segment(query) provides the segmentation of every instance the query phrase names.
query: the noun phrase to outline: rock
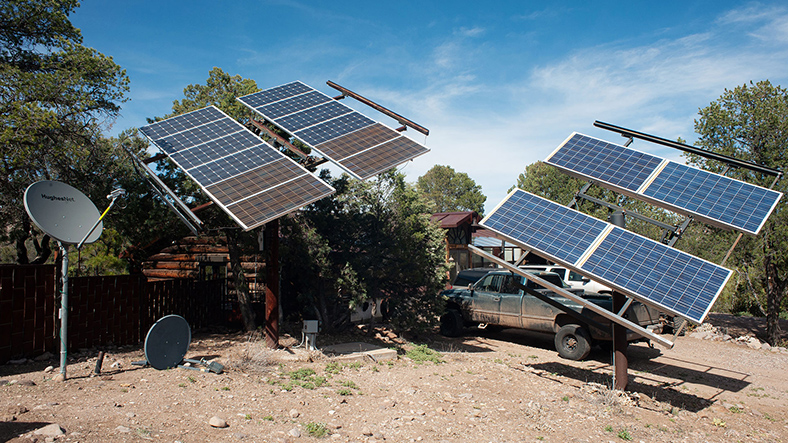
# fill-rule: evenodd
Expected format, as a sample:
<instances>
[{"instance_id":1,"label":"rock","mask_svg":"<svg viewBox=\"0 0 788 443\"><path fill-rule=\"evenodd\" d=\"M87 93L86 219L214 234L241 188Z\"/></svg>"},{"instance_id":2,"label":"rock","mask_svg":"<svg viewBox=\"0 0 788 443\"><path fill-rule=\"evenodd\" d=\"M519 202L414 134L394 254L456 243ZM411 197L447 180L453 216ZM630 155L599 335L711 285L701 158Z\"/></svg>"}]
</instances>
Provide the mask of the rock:
<instances>
[{"instance_id":1,"label":"rock","mask_svg":"<svg viewBox=\"0 0 788 443\"><path fill-rule=\"evenodd\" d=\"M209 423L210 426L216 428L224 428L228 427L228 425L226 421L216 416L214 416L210 418Z\"/></svg>"},{"instance_id":2,"label":"rock","mask_svg":"<svg viewBox=\"0 0 788 443\"><path fill-rule=\"evenodd\" d=\"M289 412L289 416L294 419L300 416L300 412L296 409L291 409Z\"/></svg>"},{"instance_id":3,"label":"rock","mask_svg":"<svg viewBox=\"0 0 788 443\"><path fill-rule=\"evenodd\" d=\"M48 366L44 369L45 374L46 373L52 373L54 370L55 369L54 366L50 366L52 365Z\"/></svg>"},{"instance_id":4,"label":"rock","mask_svg":"<svg viewBox=\"0 0 788 443\"><path fill-rule=\"evenodd\" d=\"M300 429L296 428L293 428L287 433L291 436L295 438L299 438L301 436L301 432Z\"/></svg>"},{"instance_id":5,"label":"rock","mask_svg":"<svg viewBox=\"0 0 788 443\"><path fill-rule=\"evenodd\" d=\"M234 433L233 435L236 439L241 440L246 439L247 437L247 435L243 433Z\"/></svg>"},{"instance_id":6,"label":"rock","mask_svg":"<svg viewBox=\"0 0 788 443\"><path fill-rule=\"evenodd\" d=\"M53 423L42 428L38 429L33 432L34 434L39 435L46 437L56 437L60 436L65 435L64 430L57 424Z\"/></svg>"},{"instance_id":7,"label":"rock","mask_svg":"<svg viewBox=\"0 0 788 443\"><path fill-rule=\"evenodd\" d=\"M131 431L131 429L125 426L120 425L122 426L116 426L115 430L120 433L130 433Z\"/></svg>"},{"instance_id":8,"label":"rock","mask_svg":"<svg viewBox=\"0 0 788 443\"><path fill-rule=\"evenodd\" d=\"M57 381L61 382L65 381L65 375L62 373L58 373L52 377L52 381Z\"/></svg>"},{"instance_id":9,"label":"rock","mask_svg":"<svg viewBox=\"0 0 788 443\"><path fill-rule=\"evenodd\" d=\"M770 344L765 342L763 344L762 342L761 349L764 350L770 350L772 348Z\"/></svg>"},{"instance_id":10,"label":"rock","mask_svg":"<svg viewBox=\"0 0 788 443\"><path fill-rule=\"evenodd\" d=\"M21 365L27 363L28 360L26 358L22 358L22 359L13 360L9 360L8 363L8 364L15 365Z\"/></svg>"},{"instance_id":11,"label":"rock","mask_svg":"<svg viewBox=\"0 0 788 443\"><path fill-rule=\"evenodd\" d=\"M373 433L367 426L363 427L361 431L362 435L367 436L372 436L373 434Z\"/></svg>"},{"instance_id":12,"label":"rock","mask_svg":"<svg viewBox=\"0 0 788 443\"><path fill-rule=\"evenodd\" d=\"M122 362L119 360L116 361L110 365L112 369L113 368L121 368L122 366Z\"/></svg>"},{"instance_id":13,"label":"rock","mask_svg":"<svg viewBox=\"0 0 788 443\"><path fill-rule=\"evenodd\" d=\"M53 358L53 354L47 351L47 352L44 353L34 358L34 360L39 362L49 360Z\"/></svg>"},{"instance_id":14,"label":"rock","mask_svg":"<svg viewBox=\"0 0 788 443\"><path fill-rule=\"evenodd\" d=\"M8 415L12 417L12 421L16 419L16 417L25 413L29 412L29 411L25 406L19 405L15 405L17 406L12 406L7 409L7 415Z\"/></svg>"}]
</instances>

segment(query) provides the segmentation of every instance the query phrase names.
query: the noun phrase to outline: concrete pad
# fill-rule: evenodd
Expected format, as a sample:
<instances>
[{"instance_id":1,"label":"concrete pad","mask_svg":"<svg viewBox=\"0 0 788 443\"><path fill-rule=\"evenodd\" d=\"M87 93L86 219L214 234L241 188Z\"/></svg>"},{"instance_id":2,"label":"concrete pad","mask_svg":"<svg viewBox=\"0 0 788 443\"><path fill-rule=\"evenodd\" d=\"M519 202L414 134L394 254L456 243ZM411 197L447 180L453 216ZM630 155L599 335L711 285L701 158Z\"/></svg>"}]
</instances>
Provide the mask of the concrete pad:
<instances>
[{"instance_id":1,"label":"concrete pad","mask_svg":"<svg viewBox=\"0 0 788 443\"><path fill-rule=\"evenodd\" d=\"M320 349L325 353L332 356L341 361L350 361L371 360L375 362L397 359L397 354L396 350L384 348L367 343L359 342L353 342L327 346Z\"/></svg>"}]
</instances>

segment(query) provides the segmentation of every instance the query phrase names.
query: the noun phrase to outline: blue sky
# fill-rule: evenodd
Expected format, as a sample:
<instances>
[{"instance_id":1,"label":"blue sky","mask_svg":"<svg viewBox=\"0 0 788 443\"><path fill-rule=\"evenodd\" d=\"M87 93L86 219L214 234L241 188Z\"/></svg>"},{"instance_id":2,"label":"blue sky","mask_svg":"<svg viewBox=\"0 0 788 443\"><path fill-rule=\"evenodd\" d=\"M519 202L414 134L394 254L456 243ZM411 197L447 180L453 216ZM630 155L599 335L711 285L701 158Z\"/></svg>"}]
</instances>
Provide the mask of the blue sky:
<instances>
[{"instance_id":1,"label":"blue sky","mask_svg":"<svg viewBox=\"0 0 788 443\"><path fill-rule=\"evenodd\" d=\"M737 85L765 79L788 88L788 4L775 1L753 3L729 1L665 2L565 2L552 6L545 2L411 1L211 1L85 0L70 19L83 32L84 44L110 56L125 69L131 80L129 99L109 133L144 125L146 117L166 115L187 84L204 83L213 67L254 80L262 90L298 79L332 96L337 94L324 83L331 79L431 129L429 138L411 130L406 133L432 150L400 168L412 182L436 164L447 165L474 178L487 196L487 211L496 205L528 164L543 159L574 131L621 143L619 135L592 127L595 119L668 138L694 140L694 121L698 110ZM637 140L631 147L675 159L679 153ZM395 128L398 124L364 106L345 99L346 104Z\"/></svg>"}]
</instances>

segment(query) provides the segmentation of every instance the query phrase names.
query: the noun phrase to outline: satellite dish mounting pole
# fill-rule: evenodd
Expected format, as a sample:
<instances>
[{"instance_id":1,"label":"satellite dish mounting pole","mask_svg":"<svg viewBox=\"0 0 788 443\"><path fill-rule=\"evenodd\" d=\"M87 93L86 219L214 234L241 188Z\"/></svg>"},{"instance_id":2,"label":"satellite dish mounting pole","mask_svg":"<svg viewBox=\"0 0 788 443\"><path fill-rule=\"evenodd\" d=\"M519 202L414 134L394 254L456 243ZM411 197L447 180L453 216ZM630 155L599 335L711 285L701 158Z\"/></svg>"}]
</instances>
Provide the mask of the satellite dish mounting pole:
<instances>
[{"instance_id":1,"label":"satellite dish mounting pole","mask_svg":"<svg viewBox=\"0 0 788 443\"><path fill-rule=\"evenodd\" d=\"M61 261L62 283L60 317L61 326L60 331L60 373L62 380L66 380L67 352L67 337L68 315L68 255L67 244L58 241L62 257Z\"/></svg>"}]
</instances>

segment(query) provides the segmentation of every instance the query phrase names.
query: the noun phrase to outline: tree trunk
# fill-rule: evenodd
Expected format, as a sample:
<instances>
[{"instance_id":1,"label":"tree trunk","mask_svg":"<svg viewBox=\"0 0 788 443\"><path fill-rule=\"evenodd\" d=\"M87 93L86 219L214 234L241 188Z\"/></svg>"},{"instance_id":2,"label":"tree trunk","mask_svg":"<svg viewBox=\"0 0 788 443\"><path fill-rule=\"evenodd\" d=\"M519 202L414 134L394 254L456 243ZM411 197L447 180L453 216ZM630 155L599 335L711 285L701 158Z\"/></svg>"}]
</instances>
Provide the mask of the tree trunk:
<instances>
[{"instance_id":1,"label":"tree trunk","mask_svg":"<svg viewBox=\"0 0 788 443\"><path fill-rule=\"evenodd\" d=\"M35 258L31 263L34 264L44 264L52 254L50 238L49 235L44 235L40 243L39 243L35 237L33 237L34 245L37 252L37 256Z\"/></svg>"},{"instance_id":2,"label":"tree trunk","mask_svg":"<svg viewBox=\"0 0 788 443\"><path fill-rule=\"evenodd\" d=\"M29 263L27 247L26 248L25 242L29 236L30 228L29 220L26 216L21 228L12 231L12 236L15 237L16 254L17 258L17 264L27 264Z\"/></svg>"},{"instance_id":3,"label":"tree trunk","mask_svg":"<svg viewBox=\"0 0 788 443\"><path fill-rule=\"evenodd\" d=\"M772 247L769 228L763 230L764 242L764 262L766 281L767 309L766 326L766 339L769 344L773 346L777 346L781 332L779 322L780 307L784 292L784 284L780 279L777 266L772 259Z\"/></svg>"},{"instance_id":4,"label":"tree trunk","mask_svg":"<svg viewBox=\"0 0 788 443\"><path fill-rule=\"evenodd\" d=\"M782 332L779 324L779 320L780 308L783 297L783 286L778 279L777 268L767 255L766 260L767 288L767 306L766 329L766 339L769 344L773 346L777 346Z\"/></svg>"},{"instance_id":5,"label":"tree trunk","mask_svg":"<svg viewBox=\"0 0 788 443\"><path fill-rule=\"evenodd\" d=\"M225 230L231 267L236 295L244 326L245 331L250 332L256 330L256 324L254 311L251 306L248 287L246 283L240 259L241 255L241 249L239 243L238 229L230 228Z\"/></svg>"}]
</instances>

